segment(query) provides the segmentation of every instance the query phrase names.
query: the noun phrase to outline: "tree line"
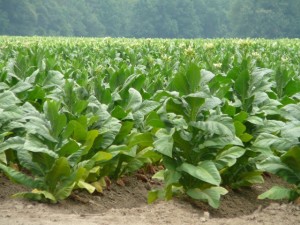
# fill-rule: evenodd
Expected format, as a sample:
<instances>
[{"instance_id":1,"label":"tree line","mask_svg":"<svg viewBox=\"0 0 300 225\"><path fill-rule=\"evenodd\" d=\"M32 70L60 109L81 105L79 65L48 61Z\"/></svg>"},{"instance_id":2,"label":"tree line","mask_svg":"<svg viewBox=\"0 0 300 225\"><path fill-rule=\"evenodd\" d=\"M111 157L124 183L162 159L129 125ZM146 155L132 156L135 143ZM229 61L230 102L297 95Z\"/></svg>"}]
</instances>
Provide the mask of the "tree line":
<instances>
[{"instance_id":1,"label":"tree line","mask_svg":"<svg viewBox=\"0 0 300 225\"><path fill-rule=\"evenodd\" d=\"M188 38L249 37L279 38L288 37L292 38L300 37L300 0L294 0L179 0L0 0L0 35L30 35L53 36L78 36L101 37L108 36L115 37L158 38Z\"/></svg>"}]
</instances>

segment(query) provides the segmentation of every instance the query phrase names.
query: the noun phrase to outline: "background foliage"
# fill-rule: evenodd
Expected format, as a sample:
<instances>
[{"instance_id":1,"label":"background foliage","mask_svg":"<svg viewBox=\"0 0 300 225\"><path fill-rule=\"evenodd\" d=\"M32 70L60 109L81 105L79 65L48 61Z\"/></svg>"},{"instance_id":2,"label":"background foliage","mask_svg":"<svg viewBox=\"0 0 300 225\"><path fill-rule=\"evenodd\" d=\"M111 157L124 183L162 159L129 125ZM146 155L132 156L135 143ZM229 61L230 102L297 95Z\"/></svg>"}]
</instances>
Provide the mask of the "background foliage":
<instances>
[{"instance_id":1,"label":"background foliage","mask_svg":"<svg viewBox=\"0 0 300 225\"><path fill-rule=\"evenodd\" d=\"M267 38L292 37L299 37L300 33L300 2L296 0L274 0L270 1L266 0L121 0L21 0L0 0L0 35L31 35L54 36L87 36L96 37L100 36L123 37L146 37L169 38L192 38L239 37L262 37Z\"/></svg>"}]
</instances>

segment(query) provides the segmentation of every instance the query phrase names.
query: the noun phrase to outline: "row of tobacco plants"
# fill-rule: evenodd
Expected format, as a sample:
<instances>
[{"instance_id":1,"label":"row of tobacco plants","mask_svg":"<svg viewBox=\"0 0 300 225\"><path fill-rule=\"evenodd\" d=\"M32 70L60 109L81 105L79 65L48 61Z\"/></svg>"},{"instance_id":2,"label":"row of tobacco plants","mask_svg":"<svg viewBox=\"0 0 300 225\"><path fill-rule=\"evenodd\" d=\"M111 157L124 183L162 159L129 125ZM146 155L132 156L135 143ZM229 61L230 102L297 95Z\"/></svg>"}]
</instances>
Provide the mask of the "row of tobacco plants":
<instances>
[{"instance_id":1,"label":"row of tobacco plants","mask_svg":"<svg viewBox=\"0 0 300 225\"><path fill-rule=\"evenodd\" d=\"M29 192L17 193L13 196L55 203L66 198L76 189L84 189L91 193L104 191L106 177L116 179L133 173L146 165L153 164L163 165L164 169L155 174L154 178L164 180L162 189L149 191L148 201L152 202L159 198L168 199L177 194L185 194L194 199L205 201L211 206L218 208L221 196L228 192L225 187L234 189L265 182L262 174L266 172L275 174L291 184L291 188L275 187L258 197L265 198L294 200L300 196L300 75L300 45L298 40L206 40L112 39L38 38L0 37L0 170L12 180L30 188Z\"/></svg>"}]
</instances>

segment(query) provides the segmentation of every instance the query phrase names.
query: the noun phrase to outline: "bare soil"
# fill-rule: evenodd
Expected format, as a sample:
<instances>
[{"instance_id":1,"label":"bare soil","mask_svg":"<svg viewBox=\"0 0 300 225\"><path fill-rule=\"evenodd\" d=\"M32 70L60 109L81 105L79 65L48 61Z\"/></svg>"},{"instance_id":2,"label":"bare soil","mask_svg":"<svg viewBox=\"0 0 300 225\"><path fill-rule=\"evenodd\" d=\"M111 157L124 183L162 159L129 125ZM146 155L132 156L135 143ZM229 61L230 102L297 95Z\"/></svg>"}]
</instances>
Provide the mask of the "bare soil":
<instances>
[{"instance_id":1,"label":"bare soil","mask_svg":"<svg viewBox=\"0 0 300 225\"><path fill-rule=\"evenodd\" d=\"M19 225L48 225L52 224L73 225L94 225L98 224L103 225L117 225L121 224L140 225L167 224L182 225L182 224L231 225L249 224L292 225L300 224L300 205L283 202L274 202L267 200L257 200L257 196L275 184L282 184L282 181L276 177L266 177L264 184L249 188L241 189L238 191L231 191L222 198L222 202L219 209L213 209L204 203L193 201L184 197L174 199L170 201L159 201L150 205L147 204L147 191L156 185L141 181L137 176L124 178L125 186L114 183L102 194L97 194L91 195L83 191L77 191L68 199L57 204L46 204L17 199L11 199L10 196L17 192L24 191L27 189L11 182L7 178L0 174L0 224Z\"/></svg>"}]
</instances>

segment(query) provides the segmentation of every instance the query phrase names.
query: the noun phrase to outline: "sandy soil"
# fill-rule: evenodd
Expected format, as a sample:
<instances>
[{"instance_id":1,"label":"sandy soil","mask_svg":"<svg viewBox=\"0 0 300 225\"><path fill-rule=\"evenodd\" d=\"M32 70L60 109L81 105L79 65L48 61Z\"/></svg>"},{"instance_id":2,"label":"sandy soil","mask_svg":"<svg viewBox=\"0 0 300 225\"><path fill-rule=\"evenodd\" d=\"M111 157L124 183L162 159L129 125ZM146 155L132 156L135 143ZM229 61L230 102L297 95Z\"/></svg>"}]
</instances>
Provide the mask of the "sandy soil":
<instances>
[{"instance_id":1,"label":"sandy soil","mask_svg":"<svg viewBox=\"0 0 300 225\"><path fill-rule=\"evenodd\" d=\"M277 203L263 200L257 200L257 195L261 193L273 185L281 182L278 178L274 177L267 178L264 185L240 190L235 192L231 191L222 199L222 204L218 210L213 209L201 202L195 202L185 198L177 198L167 202L161 201L148 205L146 200L147 192L153 185L140 181L135 176L125 179L125 186L121 186L113 183L109 190L105 190L104 194L89 195L85 192L77 192L70 198L58 204L52 205L33 202L24 200L12 199L9 196L14 193L25 190L24 187L14 184L0 174L0 224L19 225L48 225L53 224L72 225L76 224L85 225L112 225L127 224L138 225L169 224L180 225L184 224L229 225L252 224L293 225L300 224L300 206L295 204L288 204L283 202Z\"/></svg>"}]
</instances>

